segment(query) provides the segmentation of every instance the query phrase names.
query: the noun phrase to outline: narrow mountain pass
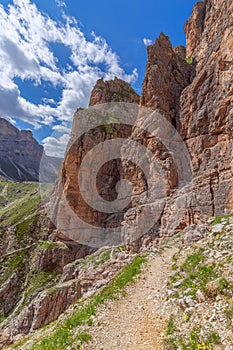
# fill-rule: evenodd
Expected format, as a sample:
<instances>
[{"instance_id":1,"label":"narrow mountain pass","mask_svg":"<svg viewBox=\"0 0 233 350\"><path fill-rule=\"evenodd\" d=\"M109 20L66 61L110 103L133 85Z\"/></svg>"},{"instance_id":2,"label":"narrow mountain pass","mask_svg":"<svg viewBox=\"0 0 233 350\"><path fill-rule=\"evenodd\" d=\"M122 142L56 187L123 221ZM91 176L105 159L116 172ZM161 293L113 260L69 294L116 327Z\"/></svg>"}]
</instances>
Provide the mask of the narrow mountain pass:
<instances>
[{"instance_id":1,"label":"narrow mountain pass","mask_svg":"<svg viewBox=\"0 0 233 350\"><path fill-rule=\"evenodd\" d=\"M167 279L171 271L172 261L173 255L177 252L177 248L167 248L159 255L150 256L148 261L142 273L135 283L126 288L126 295L118 300L106 303L99 311L97 318L92 327L90 327L92 339L90 343L83 346L83 349L114 350L141 350L164 349L163 341L166 324L171 313L163 303L163 297L166 287Z\"/></svg>"}]
</instances>

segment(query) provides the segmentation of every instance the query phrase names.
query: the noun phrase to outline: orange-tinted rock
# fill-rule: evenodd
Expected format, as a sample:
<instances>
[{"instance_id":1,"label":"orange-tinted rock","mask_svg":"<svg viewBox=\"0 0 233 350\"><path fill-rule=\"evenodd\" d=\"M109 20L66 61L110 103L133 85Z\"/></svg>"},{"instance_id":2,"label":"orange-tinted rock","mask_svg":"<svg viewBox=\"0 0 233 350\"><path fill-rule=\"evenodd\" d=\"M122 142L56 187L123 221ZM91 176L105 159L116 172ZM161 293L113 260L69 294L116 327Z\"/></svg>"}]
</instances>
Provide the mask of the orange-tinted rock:
<instances>
[{"instance_id":1,"label":"orange-tinted rock","mask_svg":"<svg viewBox=\"0 0 233 350\"><path fill-rule=\"evenodd\" d=\"M180 132L188 147L193 166L193 187L189 187L182 194L182 202L178 193L171 199L167 206L162 220L163 232L179 227L192 223L199 223L207 216L222 215L231 213L233 209L233 174L232 167L233 151L232 147L233 129L233 89L233 41L232 30L233 4L231 0L221 1L208 0L202 3L195 5L193 13L186 25L187 49L196 64L196 75L192 83L182 92L180 102Z\"/></svg>"},{"instance_id":2,"label":"orange-tinted rock","mask_svg":"<svg viewBox=\"0 0 233 350\"><path fill-rule=\"evenodd\" d=\"M199 44L200 42L204 27L204 21L206 9L206 5L205 2L201 1L194 5L191 17L189 19L186 23L185 26L186 42L187 58L192 58L195 50Z\"/></svg>"},{"instance_id":3,"label":"orange-tinted rock","mask_svg":"<svg viewBox=\"0 0 233 350\"><path fill-rule=\"evenodd\" d=\"M60 314L64 312L67 308L78 300L81 296L81 288L80 284L78 280L72 280L65 283L59 284L52 288L41 292L31 303L25 307L21 313L12 320L9 329L11 335L22 334L27 334L36 330L52 322L57 319Z\"/></svg>"},{"instance_id":4,"label":"orange-tinted rock","mask_svg":"<svg viewBox=\"0 0 233 350\"><path fill-rule=\"evenodd\" d=\"M168 156L170 167L165 174L166 181L171 184L167 196L167 200L160 219L157 223L161 225L154 228L162 234L171 234L176 230L194 223L201 223L207 216L222 215L232 212L233 174L232 166L233 152L232 144L233 116L233 95L232 91L233 81L233 43L232 28L233 6L232 1L216 1L208 0L195 5L192 15L185 27L187 38L187 55L180 47L172 49L168 38L162 34L153 46L148 47L148 60L141 100L141 105L149 107L158 111L170 121L176 128L185 142L192 162L193 172L193 182L180 189L176 188L179 181L171 156ZM162 147L153 140L142 136L144 144L150 149L152 140L155 144L153 152L161 148L168 155L166 147ZM151 122L142 115L137 122L142 126ZM155 160L161 162L162 154L157 152ZM130 215L133 221L137 222L137 217L133 217L131 208ZM192 57L193 62L185 60L185 56ZM151 173L150 178L155 178L156 174ZM132 137L137 136L134 129ZM128 212L125 217L128 224Z\"/></svg>"},{"instance_id":5,"label":"orange-tinted rock","mask_svg":"<svg viewBox=\"0 0 233 350\"><path fill-rule=\"evenodd\" d=\"M177 47L173 49L170 41L168 37L161 33L155 44L147 47L148 57L148 62L146 68L146 74L144 79L141 99L140 104L143 106L151 108L154 110L158 110L169 120L176 126L179 110L179 99L182 91L186 86L190 84L192 78L193 66L189 64L185 61L185 48Z\"/></svg>"},{"instance_id":6,"label":"orange-tinted rock","mask_svg":"<svg viewBox=\"0 0 233 350\"><path fill-rule=\"evenodd\" d=\"M83 222L94 227L105 228L118 227L123 219L123 213L108 213L95 209L88 204L80 188L78 179L80 167L86 155L90 154L94 147L108 140L119 138L125 139L129 137L132 129L132 125L123 125L114 122L114 118L108 122L99 120L99 127L93 128L79 136L81 119L92 118L101 118L98 113L92 107L87 110L77 110L74 117L69 148L65 156L60 183L60 191L54 213L54 221L58 229L64 234L71 238L75 237L79 237L79 230L83 236L85 228L81 228L74 230L73 227L77 227L75 220L76 216ZM96 86L94 87L90 101L90 106L106 103L110 101L119 102L126 102L135 105L135 102L139 103L139 97L129 84L116 78L114 80L105 82L101 79L97 81ZM96 186L98 194L106 201L110 203L117 197L116 185L121 177L121 162L119 153L118 159L106 160L98 172L96 180ZM96 155L95 153L90 161L92 168L86 169L86 177L92 178L96 162ZM79 240L82 245L84 240ZM127 118L127 110L125 114ZM87 243L89 242L87 237Z\"/></svg>"},{"instance_id":7,"label":"orange-tinted rock","mask_svg":"<svg viewBox=\"0 0 233 350\"><path fill-rule=\"evenodd\" d=\"M93 106L97 104L113 102L125 102L134 103L138 104L140 99L139 95L137 95L130 85L124 81L115 77L115 80L105 81L103 79L99 79L96 84L92 92L90 100L89 106Z\"/></svg>"}]
</instances>

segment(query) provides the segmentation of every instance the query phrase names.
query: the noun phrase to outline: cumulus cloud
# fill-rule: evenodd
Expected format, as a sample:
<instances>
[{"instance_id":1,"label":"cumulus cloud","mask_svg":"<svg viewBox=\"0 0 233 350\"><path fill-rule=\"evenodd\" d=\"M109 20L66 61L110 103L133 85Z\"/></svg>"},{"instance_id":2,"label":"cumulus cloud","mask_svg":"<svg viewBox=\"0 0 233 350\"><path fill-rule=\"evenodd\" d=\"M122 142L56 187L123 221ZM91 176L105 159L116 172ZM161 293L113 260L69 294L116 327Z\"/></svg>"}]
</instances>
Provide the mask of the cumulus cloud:
<instances>
[{"instance_id":1,"label":"cumulus cloud","mask_svg":"<svg viewBox=\"0 0 233 350\"><path fill-rule=\"evenodd\" d=\"M69 134L64 134L59 137L55 137L51 136L44 139L43 141L43 145L46 151L46 154L57 158L63 158L67 145L69 141Z\"/></svg>"},{"instance_id":2,"label":"cumulus cloud","mask_svg":"<svg viewBox=\"0 0 233 350\"><path fill-rule=\"evenodd\" d=\"M98 78L110 79L116 76L131 83L137 80L137 73L136 68L128 75L119 64L119 57L108 45L104 38L100 37L93 33L92 40L87 40L74 18L67 16L63 13L63 21L56 21L40 11L35 4L28 0L13 0L13 3L6 8L0 4L0 22L1 26L0 43L0 117L11 118L15 117L31 124L34 128L38 128L43 124L54 126L55 122L59 124L64 121L71 122L74 111L79 107L86 107L93 87ZM57 100L52 96L43 96L38 104L33 103L21 94L20 88L15 81L15 77L21 79L22 83L32 82L36 87L45 83L50 84L54 87L59 87L61 94ZM64 67L59 66L59 59L51 48L52 44L58 44L71 51L68 61ZM58 144L53 143L54 147L60 147L64 140L62 137L57 139ZM60 0L55 0L59 7L65 8L65 3ZM50 139L46 138L43 143L49 151L48 140ZM60 128L60 132L64 132L64 128Z\"/></svg>"},{"instance_id":3,"label":"cumulus cloud","mask_svg":"<svg viewBox=\"0 0 233 350\"><path fill-rule=\"evenodd\" d=\"M153 41L151 39L145 38L143 40L144 45L147 46L152 45Z\"/></svg>"}]
</instances>

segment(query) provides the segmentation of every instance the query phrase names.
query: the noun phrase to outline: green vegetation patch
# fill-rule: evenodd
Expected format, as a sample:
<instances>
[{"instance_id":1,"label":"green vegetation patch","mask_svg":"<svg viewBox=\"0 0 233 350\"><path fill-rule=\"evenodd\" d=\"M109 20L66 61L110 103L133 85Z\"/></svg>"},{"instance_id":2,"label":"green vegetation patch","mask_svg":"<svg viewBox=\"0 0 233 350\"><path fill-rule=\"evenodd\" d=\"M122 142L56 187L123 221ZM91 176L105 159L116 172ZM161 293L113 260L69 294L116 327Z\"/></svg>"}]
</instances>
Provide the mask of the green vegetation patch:
<instances>
[{"instance_id":1,"label":"green vegetation patch","mask_svg":"<svg viewBox=\"0 0 233 350\"><path fill-rule=\"evenodd\" d=\"M190 332L190 333L185 336L181 337L183 336L176 335L173 333L177 330L176 329L175 325L173 323L173 328L171 330L170 319L169 322L167 326L166 339L165 341L166 345L169 345L169 349L173 349L192 350L211 350L215 348L212 346L219 344L220 340L220 337L217 332L213 331L209 331L205 333L207 334L202 334L201 329L200 327L194 327Z\"/></svg>"},{"instance_id":2,"label":"green vegetation patch","mask_svg":"<svg viewBox=\"0 0 233 350\"><path fill-rule=\"evenodd\" d=\"M27 219L16 225L16 236L18 243L23 243L23 242L25 239L28 244L28 239L31 232L31 229L37 224L38 216L36 212L29 217Z\"/></svg>"},{"instance_id":3,"label":"green vegetation patch","mask_svg":"<svg viewBox=\"0 0 233 350\"><path fill-rule=\"evenodd\" d=\"M26 219L26 218L35 213L35 211L40 201L40 196L39 192L34 191L30 192L25 195L21 198L14 201L5 208L0 209L1 226L6 226L15 225L20 223Z\"/></svg>"},{"instance_id":4,"label":"green vegetation patch","mask_svg":"<svg viewBox=\"0 0 233 350\"><path fill-rule=\"evenodd\" d=\"M19 274L23 272L25 268L25 264L27 260L28 256L28 249L24 249L17 251L12 254L7 256L0 259L0 262L3 267L2 270L0 277L0 284L3 284L13 273L17 271Z\"/></svg>"},{"instance_id":5,"label":"green vegetation patch","mask_svg":"<svg viewBox=\"0 0 233 350\"><path fill-rule=\"evenodd\" d=\"M46 272L43 271L39 272L33 276L30 277L29 282L29 283L25 292L24 297L23 306L25 305L29 297L33 294L39 289L46 286L49 283L55 279L57 275L55 271L53 272Z\"/></svg>"},{"instance_id":6,"label":"green vegetation patch","mask_svg":"<svg viewBox=\"0 0 233 350\"><path fill-rule=\"evenodd\" d=\"M173 288L174 283L180 281L179 285L175 287L177 290L176 296L179 297L180 294L178 293L179 289L182 293L188 290L188 293L185 295L190 295L196 299L196 294L199 289L207 294L206 284L220 277L216 269L216 263L209 264L205 263L206 257L204 254L204 249L200 247L197 251L192 254L188 255L186 259L182 265L178 268L177 266L176 268L179 269L175 274L171 276L168 285Z\"/></svg>"},{"instance_id":7,"label":"green vegetation patch","mask_svg":"<svg viewBox=\"0 0 233 350\"><path fill-rule=\"evenodd\" d=\"M60 242L44 241L39 241L38 244L38 249L41 250L52 250L57 248L64 249L64 250L68 249L66 245L64 243Z\"/></svg>"},{"instance_id":8,"label":"green vegetation patch","mask_svg":"<svg viewBox=\"0 0 233 350\"><path fill-rule=\"evenodd\" d=\"M222 223L222 220L226 220L227 223L228 221L228 219L233 216L233 214L229 214L229 215L222 216L218 216L214 217L214 219L211 223L212 226L214 226L214 225Z\"/></svg>"},{"instance_id":9,"label":"green vegetation patch","mask_svg":"<svg viewBox=\"0 0 233 350\"><path fill-rule=\"evenodd\" d=\"M186 58L185 60L188 64L192 64L193 63L193 59L191 58Z\"/></svg>"},{"instance_id":10,"label":"green vegetation patch","mask_svg":"<svg viewBox=\"0 0 233 350\"><path fill-rule=\"evenodd\" d=\"M79 307L62 325L57 325L56 329L53 334L45 337L31 347L31 350L64 350L73 345L75 340L78 342L79 346L90 339L90 335L85 331L80 332L74 336L73 332L78 326L85 325L91 325L92 322L91 317L96 314L97 307L101 304L110 299L117 299L122 292L125 286L134 281L135 276L141 272L142 265L146 260L146 256L136 256L130 264L126 265L101 292L91 297L85 305L81 302L78 303ZM15 348L17 348L16 344Z\"/></svg>"},{"instance_id":11,"label":"green vegetation patch","mask_svg":"<svg viewBox=\"0 0 233 350\"><path fill-rule=\"evenodd\" d=\"M80 266L86 266L91 265L95 268L97 268L102 265L109 261L111 254L111 248L108 249L103 251L97 251L93 254L90 255L83 259L81 259L79 260L80 264Z\"/></svg>"}]
</instances>

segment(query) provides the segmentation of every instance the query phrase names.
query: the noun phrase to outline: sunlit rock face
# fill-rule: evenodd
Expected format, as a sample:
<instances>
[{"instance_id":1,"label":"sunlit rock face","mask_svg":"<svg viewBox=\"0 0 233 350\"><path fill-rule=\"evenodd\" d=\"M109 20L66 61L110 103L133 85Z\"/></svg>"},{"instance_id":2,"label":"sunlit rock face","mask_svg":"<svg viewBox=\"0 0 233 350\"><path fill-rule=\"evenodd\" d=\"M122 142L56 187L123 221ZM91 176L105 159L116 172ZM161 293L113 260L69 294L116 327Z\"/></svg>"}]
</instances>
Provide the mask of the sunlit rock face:
<instances>
[{"instance_id":1,"label":"sunlit rock face","mask_svg":"<svg viewBox=\"0 0 233 350\"><path fill-rule=\"evenodd\" d=\"M208 0L195 5L192 15L185 26L187 41L187 51L194 62L196 67L196 76L192 83L182 92L180 103L180 132L187 145L192 159L194 178L194 184L190 212L193 220L201 214L210 215L222 215L231 212L233 208L232 158L233 114L233 37L232 33L233 29L232 17L233 13L233 1L222 1Z\"/></svg>"},{"instance_id":2,"label":"sunlit rock face","mask_svg":"<svg viewBox=\"0 0 233 350\"><path fill-rule=\"evenodd\" d=\"M233 98L232 90L233 76L233 26L232 22L233 10L232 1L214 1L208 0L196 4L190 17L185 26L187 41L186 53L183 47L172 48L169 39L162 33L153 46L148 46L148 58L141 99L141 106L151 108L170 121L172 125L180 135L187 148L192 166L192 172L185 186L179 186L179 168L174 163L175 154L165 146L163 139L151 138L144 136L136 127L131 136L136 139L141 139L156 154L155 161L160 162L165 174L167 192L163 210L160 219L154 229L160 235L169 234L190 224L201 222L206 216L223 215L232 212L233 206L232 162ZM141 128L151 122L151 114L146 117L140 114L137 122ZM157 177L152 171L150 178ZM139 210L135 206L135 213ZM128 219L126 214L125 218L127 223ZM141 188L143 193L143 184Z\"/></svg>"},{"instance_id":3,"label":"sunlit rock face","mask_svg":"<svg viewBox=\"0 0 233 350\"><path fill-rule=\"evenodd\" d=\"M129 84L122 80L115 77L113 80L107 81L102 80L104 79L99 79L93 89L90 99L89 105L90 107L99 104L114 102L121 102L134 103L138 104L140 99L139 95L135 92Z\"/></svg>"},{"instance_id":4,"label":"sunlit rock face","mask_svg":"<svg viewBox=\"0 0 233 350\"><path fill-rule=\"evenodd\" d=\"M97 191L96 198L93 199L91 185L86 187L86 194L92 196L92 204L97 201L99 195L111 207L111 202L118 197L117 186L123 172L120 152L109 158L109 153L114 152L114 147L105 153L102 149L92 155L91 152L98 146L107 142L118 138L124 140L131 136L132 128L132 124L127 124L127 110L131 105L135 106L137 114L140 98L137 93L133 90L129 84L117 78L110 81L98 80L93 90L90 100L90 108L86 109L78 109L74 116L71 137L64 160L61 174L57 191L56 202L53 209L53 220L59 231L70 238L79 243L97 247L115 242L120 240L108 240L105 235L100 233L99 238L94 243L90 236L93 229L95 231L119 227L123 219L124 211L118 211L114 210L108 212L96 209L86 200L84 191L80 187L79 178L80 168L84 163L85 157L90 156L89 165L85 170L85 179L91 180L95 177L94 187ZM83 119L86 123L88 129L80 135ZM101 119L106 107L110 117ZM97 164L101 157L106 155L103 159L103 163L99 169ZM118 110L124 123L118 121ZM119 107L121 103L125 104L126 111ZM99 125L95 127L91 127L93 119L95 125ZM94 175L94 169L99 170Z\"/></svg>"},{"instance_id":5,"label":"sunlit rock face","mask_svg":"<svg viewBox=\"0 0 233 350\"><path fill-rule=\"evenodd\" d=\"M58 215L69 226L72 222L71 217L65 213L64 200L69 203L69 207L92 226L109 228L121 225L123 238L132 242L132 236L139 225L144 226L140 214L147 204L156 209L156 195L159 196L158 210L150 214L150 221L154 214L154 225L147 231L155 237L172 233L188 225L201 222L205 216L228 214L233 209L232 162L232 118L233 114L232 103L232 54L233 50L232 23L233 6L231 1L215 1L206 0L195 5L191 16L185 26L187 41L187 48L180 46L173 48L168 37L162 33L152 46L148 46L148 61L140 99L128 84L117 79L107 82L100 79L93 90L90 101L90 107L111 103L127 102L140 105L134 124L127 128L122 128L113 121L107 131L100 127L87 133L74 142L79 126L79 116L82 111L77 111L74 117L70 146L65 158L60 184L63 198L56 207ZM83 198L76 180L78 171L85 157L95 145L121 136L126 139L121 151L121 159L111 161L102 166L98 174L96 186L100 195L109 202L114 201L117 195L117 183L122 176L132 182L132 200L129 206L116 217L91 208ZM146 176L141 168L128 160L136 150L131 148L132 140L139 143L153 154ZM161 182L156 170L156 164L160 169ZM136 233L135 241L142 236ZM152 190L148 191L148 183ZM97 161L93 157L93 164ZM160 191L161 183L163 187Z\"/></svg>"}]
</instances>

